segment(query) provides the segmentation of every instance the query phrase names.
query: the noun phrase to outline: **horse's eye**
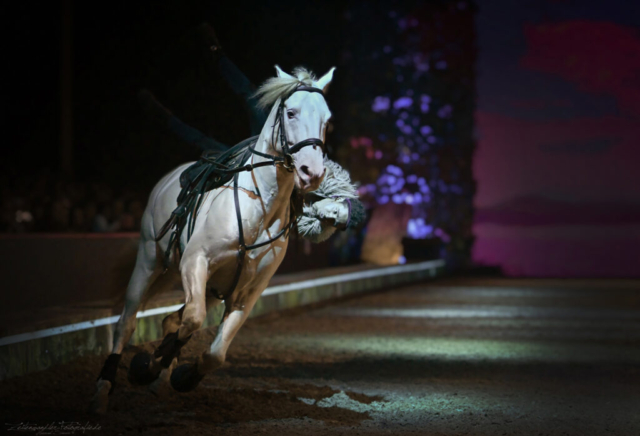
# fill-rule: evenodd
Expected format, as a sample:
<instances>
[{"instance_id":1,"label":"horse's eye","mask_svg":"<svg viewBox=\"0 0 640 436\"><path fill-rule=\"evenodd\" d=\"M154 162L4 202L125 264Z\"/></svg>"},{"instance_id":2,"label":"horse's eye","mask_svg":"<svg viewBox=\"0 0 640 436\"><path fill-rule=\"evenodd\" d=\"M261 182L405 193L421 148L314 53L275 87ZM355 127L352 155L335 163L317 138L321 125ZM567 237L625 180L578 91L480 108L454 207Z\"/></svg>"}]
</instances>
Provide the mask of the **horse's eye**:
<instances>
[{"instance_id":1,"label":"horse's eye","mask_svg":"<svg viewBox=\"0 0 640 436\"><path fill-rule=\"evenodd\" d=\"M290 119L294 118L295 115L295 111L291 110L288 110L287 113L288 118Z\"/></svg>"}]
</instances>

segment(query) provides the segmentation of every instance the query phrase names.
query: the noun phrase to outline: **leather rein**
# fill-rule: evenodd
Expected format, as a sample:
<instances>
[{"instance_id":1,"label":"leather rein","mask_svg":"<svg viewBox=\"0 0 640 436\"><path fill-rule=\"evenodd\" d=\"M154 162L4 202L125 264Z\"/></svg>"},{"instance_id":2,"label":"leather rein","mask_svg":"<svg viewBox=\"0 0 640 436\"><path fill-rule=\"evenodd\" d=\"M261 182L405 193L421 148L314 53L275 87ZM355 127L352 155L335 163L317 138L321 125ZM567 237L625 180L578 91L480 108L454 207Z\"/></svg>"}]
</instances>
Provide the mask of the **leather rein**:
<instances>
[{"instance_id":1,"label":"leather rein","mask_svg":"<svg viewBox=\"0 0 640 436\"><path fill-rule=\"evenodd\" d=\"M320 146L325 154L323 141L318 138L309 138L301 141L289 147L284 123L285 109L285 102L296 92L302 91L319 93L324 96L323 90L308 86L299 86L281 99L276 116L278 126L274 125L272 132L272 144L276 144L279 139L282 150L282 156L276 156L256 151L254 143L248 147L251 153L267 159L267 161L251 163L233 168L221 168L219 163L214 160L206 160L210 163L216 165L215 173L233 175L233 192L239 236L239 246L237 256L236 269L231 287L226 296L218 293L214 292L215 297L223 300L234 292L239 282L247 250L248 251L265 246L274 242L283 236L288 237L288 232L295 223L295 219L291 219L275 236L263 242L247 245L245 239L242 223L242 216L240 206L238 181L239 173L249 171L259 167L280 165L290 172L294 172L293 155L308 146ZM165 272L168 268L169 258L173 243L179 238L181 232L176 230L171 236L165 257ZM195 219L202 201L202 194L193 211L187 235L189 240L195 226ZM167 222L156 238L157 242L166 234L170 227Z\"/></svg>"}]
</instances>

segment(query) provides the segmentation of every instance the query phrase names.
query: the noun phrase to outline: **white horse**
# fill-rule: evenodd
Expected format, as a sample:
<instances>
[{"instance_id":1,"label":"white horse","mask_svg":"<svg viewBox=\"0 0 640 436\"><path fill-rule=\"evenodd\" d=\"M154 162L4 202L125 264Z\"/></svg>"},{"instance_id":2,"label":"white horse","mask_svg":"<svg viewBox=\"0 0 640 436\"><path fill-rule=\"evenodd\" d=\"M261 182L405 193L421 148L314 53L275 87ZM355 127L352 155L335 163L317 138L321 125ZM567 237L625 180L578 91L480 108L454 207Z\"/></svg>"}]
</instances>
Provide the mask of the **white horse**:
<instances>
[{"instance_id":1,"label":"white horse","mask_svg":"<svg viewBox=\"0 0 640 436\"><path fill-rule=\"evenodd\" d=\"M109 392L114 388L116 370L123 349L136 327L136 314L142 303L158 290L151 289L180 278L185 295L185 305L180 312L168 317L163 323L165 338L154 354L139 354L131 361L129 377L132 381L144 384L157 379L160 372L174 366L181 347L187 342L193 332L200 328L206 316L206 289L213 288L224 294L225 311L212 346L193 364L186 364L173 369L170 382L177 391L192 390L205 374L223 365L229 345L284 258L288 242L286 233L274 239L288 224L290 217L290 198L295 186L302 194L317 189L325 174L322 145L325 139L325 130L331 115L323 95L332 80L334 68L318 80L301 67L289 75L276 66L277 77L269 79L259 90L261 104L273 106L255 146L255 152L244 164L257 165L253 170L237 173L237 193L245 245L267 244L247 251L236 279L240 241L233 186L231 182L206 194L198 210L197 219L190 240L184 231L179 242L183 252L179 264L164 271L164 254L169 242L169 233L157 242L156 237L176 206L176 200L180 191L180 175L190 164L180 166L164 177L153 189L142 220L142 227L135 269L128 284L123 312L117 324L112 351L98 377L96 393L91 402L91 412L106 413Z\"/></svg>"}]
</instances>

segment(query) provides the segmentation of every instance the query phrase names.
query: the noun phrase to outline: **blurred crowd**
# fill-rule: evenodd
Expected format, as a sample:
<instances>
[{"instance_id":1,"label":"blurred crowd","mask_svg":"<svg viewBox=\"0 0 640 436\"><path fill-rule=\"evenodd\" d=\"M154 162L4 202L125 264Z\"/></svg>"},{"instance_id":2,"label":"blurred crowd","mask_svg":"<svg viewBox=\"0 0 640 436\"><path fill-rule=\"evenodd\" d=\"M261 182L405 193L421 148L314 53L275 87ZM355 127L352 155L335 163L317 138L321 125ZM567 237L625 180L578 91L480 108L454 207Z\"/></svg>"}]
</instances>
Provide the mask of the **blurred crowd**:
<instances>
[{"instance_id":1,"label":"blurred crowd","mask_svg":"<svg viewBox=\"0 0 640 436\"><path fill-rule=\"evenodd\" d=\"M0 233L46 232L71 232L75 233L96 232L126 232L139 230L147 193L125 188L117 190L103 183L68 181L50 173L44 173L35 177L3 175L0 203Z\"/></svg>"}]
</instances>

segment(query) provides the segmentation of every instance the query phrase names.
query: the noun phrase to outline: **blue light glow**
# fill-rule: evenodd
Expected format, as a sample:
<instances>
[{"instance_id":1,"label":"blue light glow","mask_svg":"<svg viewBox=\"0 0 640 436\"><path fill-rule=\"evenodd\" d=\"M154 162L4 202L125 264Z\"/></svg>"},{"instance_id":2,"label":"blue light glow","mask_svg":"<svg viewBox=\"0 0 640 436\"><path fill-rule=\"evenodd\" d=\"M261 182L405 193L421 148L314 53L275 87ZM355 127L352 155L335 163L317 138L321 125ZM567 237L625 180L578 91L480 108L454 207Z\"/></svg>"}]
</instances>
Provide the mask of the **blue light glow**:
<instances>
[{"instance_id":1,"label":"blue light glow","mask_svg":"<svg viewBox=\"0 0 640 436\"><path fill-rule=\"evenodd\" d=\"M424 218L420 217L418 218L414 218L409 220L407 226L407 233L411 238L416 239L423 239L428 237L432 235L433 231L433 226L426 224Z\"/></svg>"},{"instance_id":2,"label":"blue light glow","mask_svg":"<svg viewBox=\"0 0 640 436\"><path fill-rule=\"evenodd\" d=\"M426 136L432 133L433 129L429 126L425 126L427 125L420 127L420 133L425 136Z\"/></svg>"},{"instance_id":3,"label":"blue light glow","mask_svg":"<svg viewBox=\"0 0 640 436\"><path fill-rule=\"evenodd\" d=\"M413 103L413 99L409 97L401 97L395 101L393 105L395 109L410 108ZM400 77L402 76L397 76Z\"/></svg>"},{"instance_id":4,"label":"blue light glow","mask_svg":"<svg viewBox=\"0 0 640 436\"><path fill-rule=\"evenodd\" d=\"M403 172L402 169L397 166L393 165L388 165L386 169L387 172L391 174L393 174L397 176L403 176Z\"/></svg>"},{"instance_id":5,"label":"blue light glow","mask_svg":"<svg viewBox=\"0 0 640 436\"><path fill-rule=\"evenodd\" d=\"M383 112L388 110L390 106L390 100L388 97L380 96L379 96L374 99L374 101L372 105L372 111L375 112Z\"/></svg>"},{"instance_id":6,"label":"blue light glow","mask_svg":"<svg viewBox=\"0 0 640 436\"><path fill-rule=\"evenodd\" d=\"M438 116L441 118L450 118L452 115L453 109L451 105L448 104L443 106L438 110Z\"/></svg>"}]
</instances>

